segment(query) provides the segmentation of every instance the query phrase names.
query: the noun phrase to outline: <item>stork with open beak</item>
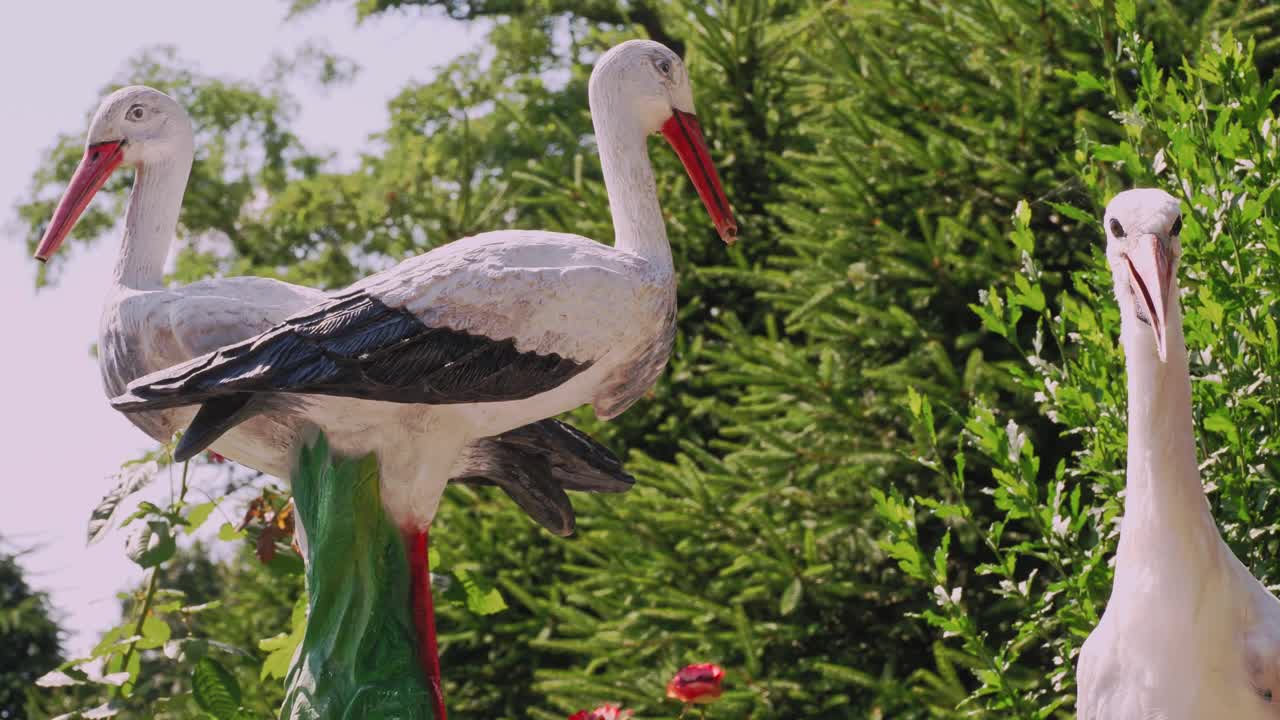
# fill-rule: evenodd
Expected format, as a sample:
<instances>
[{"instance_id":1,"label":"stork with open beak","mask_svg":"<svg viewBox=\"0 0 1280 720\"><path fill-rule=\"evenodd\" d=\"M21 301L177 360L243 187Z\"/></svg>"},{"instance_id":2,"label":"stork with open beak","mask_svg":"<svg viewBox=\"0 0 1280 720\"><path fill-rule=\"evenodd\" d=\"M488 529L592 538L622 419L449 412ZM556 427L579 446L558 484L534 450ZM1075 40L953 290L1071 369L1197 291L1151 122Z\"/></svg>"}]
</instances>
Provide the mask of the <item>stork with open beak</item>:
<instances>
[{"instance_id":1,"label":"stork with open beak","mask_svg":"<svg viewBox=\"0 0 1280 720\"><path fill-rule=\"evenodd\" d=\"M500 482L540 461L542 482L517 481L517 488L536 487L529 504L550 501L554 517L558 488L620 489L630 483L603 449L581 434L546 419L588 403L606 420L623 412L653 385L669 358L675 336L676 276L647 149L647 136L660 132L679 155L722 240L733 242L737 227L696 118L688 74L680 58L659 43L638 40L623 43L601 56L590 79L589 99L616 235L612 248L577 235L519 230L496 231L458 240L330 294L260 277L229 278L166 289L161 279L192 157L192 129L183 110L169 97L148 88L125 88L106 98L90 126L86 153L35 256L45 260L55 251L91 198L117 166L136 168L115 281L104 312L99 351L103 376L114 405L154 438L164 440L186 427L174 456L181 461L207 448L279 478L289 478L301 442L316 429L324 432L336 454L353 457L376 453L380 464L383 503L406 537L415 578L416 607L430 608L427 533L448 479L467 478ZM438 718L444 718L433 620L429 612L419 615L420 656L435 694Z\"/></svg>"},{"instance_id":2,"label":"stork with open beak","mask_svg":"<svg viewBox=\"0 0 1280 720\"><path fill-rule=\"evenodd\" d=\"M1128 375L1128 461L1125 500L1112 593L1100 623L1083 645L1077 669L1080 720L1130 720L1134 718L1258 720L1280 718L1280 602L1248 571L1222 539L1211 516L1197 466L1187 348L1184 341L1176 272L1180 252L1181 215L1178 201L1161 190L1141 189L1121 193L1110 202L1104 218L1107 252L1122 318L1121 335Z\"/></svg>"}]
</instances>

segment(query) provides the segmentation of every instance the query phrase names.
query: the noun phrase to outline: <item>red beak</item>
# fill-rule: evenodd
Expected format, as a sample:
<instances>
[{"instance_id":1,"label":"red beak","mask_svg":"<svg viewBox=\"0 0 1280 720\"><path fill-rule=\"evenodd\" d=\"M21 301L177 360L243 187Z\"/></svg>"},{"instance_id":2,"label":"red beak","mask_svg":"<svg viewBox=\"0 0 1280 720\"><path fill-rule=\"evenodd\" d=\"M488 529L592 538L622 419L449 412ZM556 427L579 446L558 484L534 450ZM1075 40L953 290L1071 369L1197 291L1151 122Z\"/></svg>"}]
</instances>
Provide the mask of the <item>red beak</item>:
<instances>
[{"instance_id":1,"label":"red beak","mask_svg":"<svg viewBox=\"0 0 1280 720\"><path fill-rule=\"evenodd\" d=\"M125 140L96 143L87 147L86 151L71 180L35 253L35 259L45 263L62 243L94 196L105 183L111 174L122 163Z\"/></svg>"},{"instance_id":2,"label":"red beak","mask_svg":"<svg viewBox=\"0 0 1280 720\"><path fill-rule=\"evenodd\" d=\"M714 165L711 160L705 140L696 116L673 108L671 118L662 125L662 134L674 149L688 173L722 240L727 244L733 244L737 238L738 228Z\"/></svg>"}]
</instances>

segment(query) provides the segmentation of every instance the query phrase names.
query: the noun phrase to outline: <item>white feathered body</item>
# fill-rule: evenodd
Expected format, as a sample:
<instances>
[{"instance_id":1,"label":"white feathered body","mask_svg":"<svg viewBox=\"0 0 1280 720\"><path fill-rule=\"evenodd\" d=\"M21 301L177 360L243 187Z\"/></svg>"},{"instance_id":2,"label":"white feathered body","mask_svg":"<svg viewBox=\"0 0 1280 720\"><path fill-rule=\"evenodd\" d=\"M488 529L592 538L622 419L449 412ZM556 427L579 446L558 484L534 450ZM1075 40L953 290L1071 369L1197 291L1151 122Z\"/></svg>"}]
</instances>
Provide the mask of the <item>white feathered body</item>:
<instances>
[{"instance_id":1,"label":"white feathered body","mask_svg":"<svg viewBox=\"0 0 1280 720\"><path fill-rule=\"evenodd\" d=\"M1140 569L1117 584L1101 621L1082 647L1078 668L1078 716L1083 720L1119 720L1123 718L1186 720L1209 718L1258 720L1280 718L1273 689L1280 686L1280 603L1257 582L1222 541L1216 537L1191 543L1200 547L1164 548L1171 563L1186 559L1186 552L1198 554L1198 576L1162 577L1155 569Z\"/></svg>"}]
</instances>

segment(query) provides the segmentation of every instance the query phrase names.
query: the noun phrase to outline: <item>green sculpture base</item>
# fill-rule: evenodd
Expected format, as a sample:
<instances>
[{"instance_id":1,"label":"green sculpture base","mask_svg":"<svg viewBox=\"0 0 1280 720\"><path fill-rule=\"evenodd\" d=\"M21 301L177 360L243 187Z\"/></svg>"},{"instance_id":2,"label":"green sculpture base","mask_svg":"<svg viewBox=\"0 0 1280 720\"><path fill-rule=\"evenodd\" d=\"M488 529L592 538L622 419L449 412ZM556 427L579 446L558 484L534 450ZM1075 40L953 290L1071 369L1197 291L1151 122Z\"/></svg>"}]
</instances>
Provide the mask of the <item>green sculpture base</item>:
<instances>
[{"instance_id":1,"label":"green sculpture base","mask_svg":"<svg viewBox=\"0 0 1280 720\"><path fill-rule=\"evenodd\" d=\"M280 716L285 720L435 720L428 688L416 655L415 627L411 613L411 574L401 534L385 513L380 501L378 466L373 455L360 460L333 459L323 436L303 449L292 482L298 522L302 530L309 608L305 632L286 678L286 697Z\"/></svg>"}]
</instances>

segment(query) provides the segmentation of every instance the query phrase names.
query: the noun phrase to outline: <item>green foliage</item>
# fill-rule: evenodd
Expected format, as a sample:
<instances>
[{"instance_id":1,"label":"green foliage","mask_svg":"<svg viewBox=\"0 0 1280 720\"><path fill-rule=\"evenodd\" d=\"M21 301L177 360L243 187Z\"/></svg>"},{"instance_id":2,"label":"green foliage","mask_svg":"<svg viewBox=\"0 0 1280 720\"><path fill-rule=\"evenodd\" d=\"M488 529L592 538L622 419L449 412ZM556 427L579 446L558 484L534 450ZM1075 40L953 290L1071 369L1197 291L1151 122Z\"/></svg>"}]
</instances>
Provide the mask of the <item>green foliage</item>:
<instances>
[{"instance_id":1,"label":"green foliage","mask_svg":"<svg viewBox=\"0 0 1280 720\"><path fill-rule=\"evenodd\" d=\"M744 231L738 247L720 246L677 161L655 143L651 149L680 277L680 333L669 371L648 399L608 426L580 411L574 419L627 455L638 486L626 496L581 500L577 538L552 539L491 491L450 488L431 537L455 581L440 612L447 697L458 716L555 718L608 700L653 717L679 713L662 688L678 667L711 660L727 668L726 690L709 717L1070 717L1075 657L1107 598L1123 478L1125 389L1114 304L1096 227L1104 199L1123 186L1158 183L1184 200L1182 286L1205 478L1226 538L1263 581L1280 582L1275 472L1277 255L1273 71L1280 60L1280 9L1259 1L879 0L853 3L790 1L342 0L362 17L381 14L412 23L414 7L489 26L486 52L462 57L391 100L386 127L353 173L334 172L293 137L289 84L302 75L350 77L332 57L286 67L265 87L196 75L175 60L139 62L128 78L169 87L193 111L201 154L184 208L178 281L213 273L263 273L329 286L466 234L509 226L572 231L607 241L611 234L585 99L591 61L612 43L644 33L684 50L702 120ZM215 569L220 605L187 622L144 587L130 614L98 650L114 664L111 702L132 712L145 696L162 716L201 713L190 678L207 656L239 684L241 707L262 717L280 705L279 679L300 636L297 571L272 576L244 551ZM148 582L168 589L167 568L198 562L165 540L213 509L179 501L135 516L137 558L157 564ZM52 208L49 192L76 162L78 135L63 139L37 178L36 200L20 211L35 233ZM156 662L162 623L183 649L141 675L141 658ZM118 205L91 216L78 238L98 237ZM228 522L219 536L244 548L250 542ZM333 0L293 0L296 13ZM214 638L244 651L218 651Z\"/></svg>"},{"instance_id":2,"label":"green foliage","mask_svg":"<svg viewBox=\"0 0 1280 720\"><path fill-rule=\"evenodd\" d=\"M880 511L894 529L889 549L906 573L938 593L938 608L920 614L931 627L958 641L978 665L968 705L991 717L1050 717L1069 708L1074 691L1074 666L1082 643L1097 622L1111 587L1111 569L1122 511L1126 446L1124 363L1115 339L1119 319L1099 232L1090 228L1090 261L1049 307L1022 299L1046 291L1036 236L1019 214L1010 237L1023 256L1022 272L1002 288L992 288L974 310L1025 359L1010 371L1055 428L1047 440L1072 444L1076 449L1050 470L1019 423L979 402L956 416L965 423L966 436L945 452L937 448L928 402L912 402L921 463L951 482L954 497L962 497L966 475L965 452L976 452L997 482L989 491L997 511L993 524L971 507L945 497L882 497ZM1089 211L1058 205L1052 211L1094 219L1115 190L1134 184L1163 186L1184 202L1180 283L1192 369L1201 472L1220 528L1235 552L1266 585L1280 581L1277 562L1277 442L1273 439L1280 399L1267 380L1277 361L1276 303L1271 292L1280 266L1276 169L1280 156L1274 137L1274 84L1261 82L1255 59L1256 45L1227 33L1217 38L1192 62L1162 69L1154 43L1135 32L1122 39L1115 68L1140 80L1131 93L1090 78L1077 78L1112 94L1124 133L1112 143L1086 138L1081 173L1091 191ZM971 568L948 547L952 532L980 537L987 560ZM916 522L922 507L930 508L930 522L951 526L941 543L921 542ZM1000 607L999 615L985 617L974 608ZM1018 331L1034 330L1034 341L1027 347ZM1132 23L1118 3L1118 23Z\"/></svg>"},{"instance_id":3,"label":"green foliage","mask_svg":"<svg viewBox=\"0 0 1280 720\"><path fill-rule=\"evenodd\" d=\"M206 490L191 484L187 466L178 468L170 464L171 445L127 465L120 472L118 485L105 497L89 521L91 542L118 528L124 531L126 554L148 573L142 586L124 596L121 624L107 631L87 657L70 659L36 681L40 686L59 690L38 692L32 717L100 717L175 718L198 717L263 718L273 716L284 695L279 683L257 683L265 655L251 651L261 640L289 626L288 609L301 592L302 582L298 570L280 572L261 565L246 551L239 562L223 565L210 560L208 549L198 543L186 549L178 546L179 531L190 535L211 518L217 502L190 503L188 497ZM166 503L136 502L136 511L121 519L117 512L139 490L166 475L173 492ZM234 485L238 480L218 474L214 479Z\"/></svg>"},{"instance_id":4,"label":"green foliage","mask_svg":"<svg viewBox=\"0 0 1280 720\"><path fill-rule=\"evenodd\" d=\"M260 679L265 681L269 678L283 680L287 675L289 665L305 632L306 612L307 605L305 596L299 598L290 617L290 630L288 634L283 633L271 638L264 639L259 642L259 648L269 653L262 665Z\"/></svg>"},{"instance_id":5,"label":"green foliage","mask_svg":"<svg viewBox=\"0 0 1280 720\"><path fill-rule=\"evenodd\" d=\"M0 555L0 718L7 720L20 720L31 716L35 708L28 707L27 699L32 683L37 677L58 665L62 659L58 625L45 595L32 589L27 583L16 556L5 553Z\"/></svg>"},{"instance_id":6,"label":"green foliage","mask_svg":"<svg viewBox=\"0 0 1280 720\"><path fill-rule=\"evenodd\" d=\"M204 657L196 662L192 675L193 696L200 709L220 720L233 720L240 712L241 691L235 677L214 660L208 657Z\"/></svg>"}]
</instances>

